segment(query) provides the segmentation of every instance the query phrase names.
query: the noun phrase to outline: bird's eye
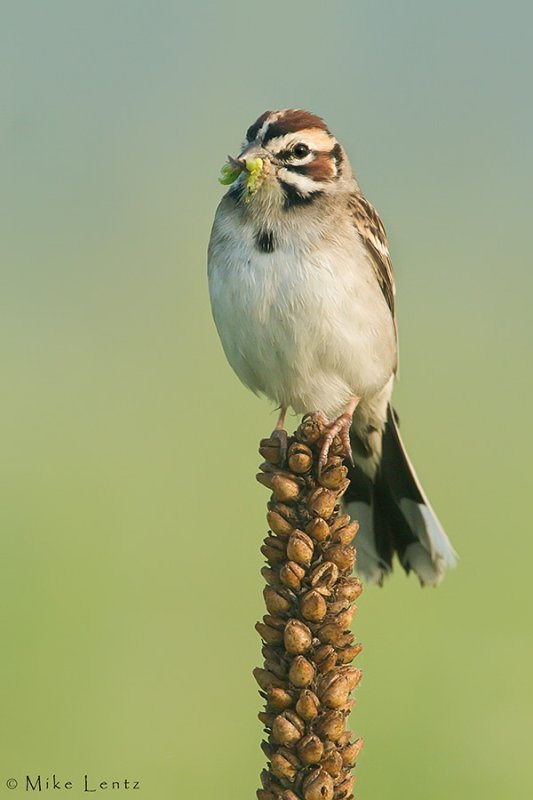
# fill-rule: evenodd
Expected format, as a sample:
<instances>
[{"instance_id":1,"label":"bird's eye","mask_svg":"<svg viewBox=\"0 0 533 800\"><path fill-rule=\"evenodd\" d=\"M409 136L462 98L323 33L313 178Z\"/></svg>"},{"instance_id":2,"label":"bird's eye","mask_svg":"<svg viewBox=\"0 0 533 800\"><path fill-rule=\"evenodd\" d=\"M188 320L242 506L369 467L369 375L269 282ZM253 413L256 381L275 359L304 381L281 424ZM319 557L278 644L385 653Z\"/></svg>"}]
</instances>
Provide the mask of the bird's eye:
<instances>
[{"instance_id":1,"label":"bird's eye","mask_svg":"<svg viewBox=\"0 0 533 800\"><path fill-rule=\"evenodd\" d=\"M298 158L304 158L310 153L310 149L305 143L300 143L295 145L293 149L293 154Z\"/></svg>"}]
</instances>

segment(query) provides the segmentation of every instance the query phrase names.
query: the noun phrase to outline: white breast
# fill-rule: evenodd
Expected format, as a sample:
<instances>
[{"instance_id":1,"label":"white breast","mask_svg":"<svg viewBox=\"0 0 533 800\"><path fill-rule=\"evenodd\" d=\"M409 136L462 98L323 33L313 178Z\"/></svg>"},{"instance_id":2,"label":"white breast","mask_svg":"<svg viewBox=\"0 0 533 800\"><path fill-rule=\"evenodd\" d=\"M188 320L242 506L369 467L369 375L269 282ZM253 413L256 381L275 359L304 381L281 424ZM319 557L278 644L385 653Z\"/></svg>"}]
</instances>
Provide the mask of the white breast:
<instances>
[{"instance_id":1,"label":"white breast","mask_svg":"<svg viewBox=\"0 0 533 800\"><path fill-rule=\"evenodd\" d=\"M338 414L351 396L372 397L385 385L395 370L396 348L393 320L365 251L348 219L345 224L320 226L306 225L275 228L275 250L271 253L260 252L255 241L256 227L233 212L231 204L223 200L215 218L209 250L209 285L213 315L227 358L240 379L255 392L265 394L280 406L290 406L298 413L318 409L329 415Z\"/></svg>"}]
</instances>

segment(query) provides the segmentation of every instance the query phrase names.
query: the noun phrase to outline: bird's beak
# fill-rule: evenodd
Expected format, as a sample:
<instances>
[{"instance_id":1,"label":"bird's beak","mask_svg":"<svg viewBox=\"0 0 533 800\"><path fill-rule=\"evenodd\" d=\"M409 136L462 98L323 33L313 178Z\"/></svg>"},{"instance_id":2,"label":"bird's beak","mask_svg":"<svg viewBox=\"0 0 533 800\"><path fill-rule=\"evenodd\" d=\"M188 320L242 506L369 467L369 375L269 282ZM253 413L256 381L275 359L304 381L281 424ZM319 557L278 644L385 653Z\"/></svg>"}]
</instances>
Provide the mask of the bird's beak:
<instances>
[{"instance_id":1,"label":"bird's beak","mask_svg":"<svg viewBox=\"0 0 533 800\"><path fill-rule=\"evenodd\" d=\"M244 181L248 200L255 193L265 178L265 171L264 169L266 152L258 144L252 143L244 148L237 158L228 155L228 162L222 169L222 177L218 180L222 183L227 185L235 182L241 173L247 173Z\"/></svg>"}]
</instances>

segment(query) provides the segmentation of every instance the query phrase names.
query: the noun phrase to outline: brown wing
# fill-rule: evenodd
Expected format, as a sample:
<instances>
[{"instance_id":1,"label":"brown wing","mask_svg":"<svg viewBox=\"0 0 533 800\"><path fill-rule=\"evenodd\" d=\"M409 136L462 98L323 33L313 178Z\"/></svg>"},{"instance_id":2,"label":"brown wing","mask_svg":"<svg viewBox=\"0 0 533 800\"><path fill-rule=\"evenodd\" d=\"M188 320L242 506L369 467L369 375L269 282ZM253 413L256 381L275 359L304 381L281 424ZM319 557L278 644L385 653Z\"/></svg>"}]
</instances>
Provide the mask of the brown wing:
<instances>
[{"instance_id":1,"label":"brown wing","mask_svg":"<svg viewBox=\"0 0 533 800\"><path fill-rule=\"evenodd\" d=\"M391 259L389 253L386 233L377 211L361 193L354 193L350 199L350 208L352 212L354 223L368 252L375 274L393 318L395 318L395 284Z\"/></svg>"}]
</instances>

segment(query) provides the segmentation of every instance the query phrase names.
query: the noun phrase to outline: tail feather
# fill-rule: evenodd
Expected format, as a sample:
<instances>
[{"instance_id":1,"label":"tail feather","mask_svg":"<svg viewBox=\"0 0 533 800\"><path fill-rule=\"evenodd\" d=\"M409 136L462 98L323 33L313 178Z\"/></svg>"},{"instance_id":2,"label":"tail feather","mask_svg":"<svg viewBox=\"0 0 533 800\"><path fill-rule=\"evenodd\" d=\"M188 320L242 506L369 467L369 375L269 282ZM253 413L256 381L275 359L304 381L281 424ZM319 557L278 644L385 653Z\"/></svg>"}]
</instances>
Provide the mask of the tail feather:
<instances>
[{"instance_id":1,"label":"tail feather","mask_svg":"<svg viewBox=\"0 0 533 800\"><path fill-rule=\"evenodd\" d=\"M352 482L346 494L346 501L349 513L360 519L361 529L357 537L358 567L362 576L371 581L381 583L385 575L391 571L395 551L406 572L414 571L423 585L437 585L442 578L446 567L455 566L456 555L450 542L425 495L403 445L393 409L389 405L383 437L380 463L373 480L365 475L359 467L354 468L350 477Z\"/></svg>"}]
</instances>

